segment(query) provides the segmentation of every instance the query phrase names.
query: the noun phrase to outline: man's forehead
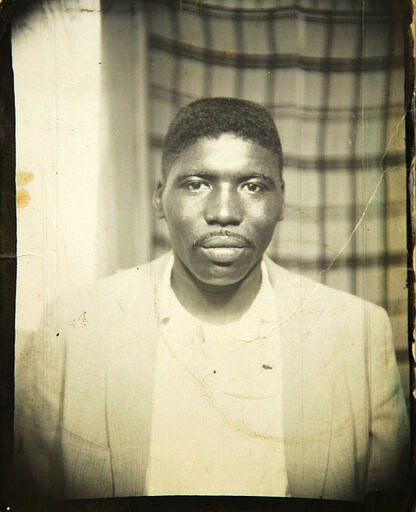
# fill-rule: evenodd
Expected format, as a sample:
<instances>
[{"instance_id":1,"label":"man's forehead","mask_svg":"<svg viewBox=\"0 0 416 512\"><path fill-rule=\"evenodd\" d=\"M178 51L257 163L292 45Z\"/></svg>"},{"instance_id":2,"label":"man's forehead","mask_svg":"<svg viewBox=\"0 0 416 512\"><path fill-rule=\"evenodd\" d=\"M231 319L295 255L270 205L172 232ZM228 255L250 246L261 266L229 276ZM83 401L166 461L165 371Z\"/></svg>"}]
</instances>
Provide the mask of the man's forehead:
<instances>
[{"instance_id":1,"label":"man's forehead","mask_svg":"<svg viewBox=\"0 0 416 512\"><path fill-rule=\"evenodd\" d=\"M215 167L219 159L223 168L231 168L243 165L249 160L260 156L263 152L259 145L250 140L243 139L230 133L225 133L215 138L209 137L199 138L194 145L196 155L203 159L205 164Z\"/></svg>"},{"instance_id":2,"label":"man's forehead","mask_svg":"<svg viewBox=\"0 0 416 512\"><path fill-rule=\"evenodd\" d=\"M205 170L216 169L220 168L225 171L229 170L231 171L253 166L252 171L259 171L266 168L270 171L278 171L277 156L268 149L260 145L251 139L247 139L233 133L222 133L215 137L208 137L204 136L197 139L180 153L172 166L176 168L184 165L189 168L202 168Z\"/></svg>"}]
</instances>

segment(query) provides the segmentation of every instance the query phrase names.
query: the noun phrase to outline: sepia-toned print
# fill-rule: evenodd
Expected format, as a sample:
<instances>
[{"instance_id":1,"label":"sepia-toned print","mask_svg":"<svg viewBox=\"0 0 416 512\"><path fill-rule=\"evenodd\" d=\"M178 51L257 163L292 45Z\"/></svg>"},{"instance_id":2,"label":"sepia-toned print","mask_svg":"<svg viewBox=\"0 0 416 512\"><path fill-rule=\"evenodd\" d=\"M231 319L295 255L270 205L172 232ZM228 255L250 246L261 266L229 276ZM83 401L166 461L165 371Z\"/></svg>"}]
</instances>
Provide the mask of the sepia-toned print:
<instances>
[{"instance_id":1,"label":"sepia-toned print","mask_svg":"<svg viewBox=\"0 0 416 512\"><path fill-rule=\"evenodd\" d=\"M403 12L386 1L367 5L351 0L154 2L128 1L42 0L14 16L12 44L16 105L16 155L19 251L16 324L15 484L29 495L65 499L152 496L245 496L363 501L380 492L403 499L408 491L410 433L408 388L406 257L406 175L403 116L404 88Z\"/></svg>"}]
</instances>

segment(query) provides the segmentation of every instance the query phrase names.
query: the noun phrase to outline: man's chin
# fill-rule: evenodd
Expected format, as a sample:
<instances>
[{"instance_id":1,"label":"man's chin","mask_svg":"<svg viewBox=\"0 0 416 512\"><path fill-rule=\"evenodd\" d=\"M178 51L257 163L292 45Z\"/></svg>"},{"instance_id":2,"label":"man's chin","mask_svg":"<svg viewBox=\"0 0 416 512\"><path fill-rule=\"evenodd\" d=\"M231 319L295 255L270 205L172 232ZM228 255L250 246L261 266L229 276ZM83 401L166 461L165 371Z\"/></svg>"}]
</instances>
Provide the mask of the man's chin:
<instances>
[{"instance_id":1,"label":"man's chin","mask_svg":"<svg viewBox=\"0 0 416 512\"><path fill-rule=\"evenodd\" d=\"M199 272L195 272L194 277L203 285L208 287L225 288L236 286L243 282L257 265L254 263L250 265L238 265L234 262L220 261L218 262L212 262Z\"/></svg>"},{"instance_id":2,"label":"man's chin","mask_svg":"<svg viewBox=\"0 0 416 512\"><path fill-rule=\"evenodd\" d=\"M204 255L210 263L216 266L224 266L226 267L231 266L239 260L247 249L244 247L201 247L200 250Z\"/></svg>"},{"instance_id":3,"label":"man's chin","mask_svg":"<svg viewBox=\"0 0 416 512\"><path fill-rule=\"evenodd\" d=\"M192 258L181 258L179 254L174 252L175 258L174 269L176 268L177 279L181 275L186 279L193 282L199 289L212 290L217 289L220 293L221 289L225 289L238 286L247 279L249 279L254 269L259 267L262 255L254 252L245 250L238 254L240 251L219 250L209 256L199 248L198 254L194 254Z\"/></svg>"}]
</instances>

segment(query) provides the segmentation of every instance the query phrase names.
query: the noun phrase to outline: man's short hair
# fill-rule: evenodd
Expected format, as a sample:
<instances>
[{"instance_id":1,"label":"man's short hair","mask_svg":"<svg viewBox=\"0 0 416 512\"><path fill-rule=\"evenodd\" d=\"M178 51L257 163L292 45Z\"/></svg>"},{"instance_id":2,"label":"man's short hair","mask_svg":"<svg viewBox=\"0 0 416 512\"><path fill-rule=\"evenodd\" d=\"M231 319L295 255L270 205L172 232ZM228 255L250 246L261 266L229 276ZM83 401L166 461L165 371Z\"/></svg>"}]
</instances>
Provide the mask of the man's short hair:
<instances>
[{"instance_id":1,"label":"man's short hair","mask_svg":"<svg viewBox=\"0 0 416 512\"><path fill-rule=\"evenodd\" d=\"M166 176L177 157L188 147L203 137L216 138L225 133L231 133L246 140L250 140L271 151L277 158L277 169L281 174L283 166L283 158L280 138L271 114L263 106L250 101L224 97L206 98L195 101L180 109L170 124L164 141L162 159L162 174Z\"/></svg>"}]
</instances>

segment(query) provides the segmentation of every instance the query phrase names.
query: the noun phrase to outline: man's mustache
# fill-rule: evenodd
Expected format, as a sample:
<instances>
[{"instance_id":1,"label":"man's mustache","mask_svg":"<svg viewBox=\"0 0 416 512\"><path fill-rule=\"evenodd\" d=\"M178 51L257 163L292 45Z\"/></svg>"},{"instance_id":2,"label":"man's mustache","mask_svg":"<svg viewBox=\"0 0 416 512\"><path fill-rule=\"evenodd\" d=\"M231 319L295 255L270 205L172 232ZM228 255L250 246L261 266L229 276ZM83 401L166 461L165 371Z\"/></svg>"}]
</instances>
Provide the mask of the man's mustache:
<instances>
[{"instance_id":1,"label":"man's mustache","mask_svg":"<svg viewBox=\"0 0 416 512\"><path fill-rule=\"evenodd\" d=\"M248 238L244 235L227 230L218 230L206 234L200 237L193 242L193 249L204 246L205 244L209 243L210 240L221 237L226 238L230 240L235 240L243 244L248 247L254 247L254 243Z\"/></svg>"}]
</instances>

